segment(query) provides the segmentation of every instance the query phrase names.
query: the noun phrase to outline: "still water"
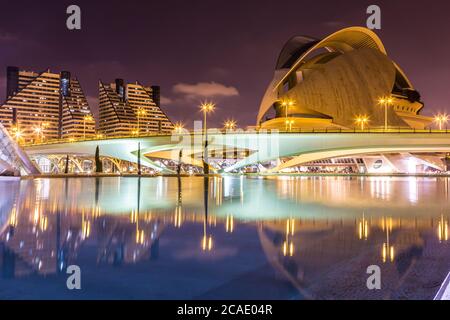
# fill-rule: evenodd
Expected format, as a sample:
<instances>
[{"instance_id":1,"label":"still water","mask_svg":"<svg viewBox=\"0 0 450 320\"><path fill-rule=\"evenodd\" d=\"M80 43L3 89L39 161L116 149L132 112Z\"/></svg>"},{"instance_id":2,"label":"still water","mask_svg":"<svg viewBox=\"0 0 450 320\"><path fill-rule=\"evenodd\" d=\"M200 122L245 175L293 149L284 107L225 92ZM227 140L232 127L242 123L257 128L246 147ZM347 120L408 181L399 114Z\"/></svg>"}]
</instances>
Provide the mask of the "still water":
<instances>
[{"instance_id":1,"label":"still water","mask_svg":"<svg viewBox=\"0 0 450 320\"><path fill-rule=\"evenodd\" d=\"M0 180L0 299L301 299L432 299L450 269L450 244L448 240L449 194L449 180L445 178L383 177L280 177L250 178L230 176L221 178L128 178L124 177L17 180ZM66 286L66 267L77 264L81 269L81 290L68 290ZM367 290L367 267L371 265L379 265L382 275L382 290Z\"/></svg>"}]
</instances>

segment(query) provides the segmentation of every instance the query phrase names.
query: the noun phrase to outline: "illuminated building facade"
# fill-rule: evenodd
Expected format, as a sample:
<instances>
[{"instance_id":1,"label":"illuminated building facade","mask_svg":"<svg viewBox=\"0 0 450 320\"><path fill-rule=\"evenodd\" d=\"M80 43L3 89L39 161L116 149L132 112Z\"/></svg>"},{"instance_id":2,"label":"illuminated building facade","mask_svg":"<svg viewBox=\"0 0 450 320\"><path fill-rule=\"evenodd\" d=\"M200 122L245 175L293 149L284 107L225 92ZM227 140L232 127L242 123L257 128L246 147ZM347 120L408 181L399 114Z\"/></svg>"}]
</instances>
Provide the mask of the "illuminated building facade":
<instances>
[{"instance_id":1,"label":"illuminated building facade","mask_svg":"<svg viewBox=\"0 0 450 320\"><path fill-rule=\"evenodd\" d=\"M0 121L3 125L19 142L39 142L63 138L77 138L95 133L95 122L86 123L83 118L88 115L92 118L89 106L77 78L71 78L70 72L53 73L49 69L39 73L32 71L23 71L16 67L7 67L7 98L5 102L0 108Z\"/></svg>"},{"instance_id":2,"label":"illuminated building facade","mask_svg":"<svg viewBox=\"0 0 450 320\"><path fill-rule=\"evenodd\" d=\"M294 37L287 42L279 55L273 78L262 100L257 118L257 125L263 128L286 130L336 129L371 128L408 128L423 129L432 122L431 118L419 115L424 106L419 94L400 67L388 57L385 47L376 34L368 29L360 27L351 27L336 32L322 40L303 36ZM358 117L366 119L366 123L362 125L355 122Z\"/></svg>"},{"instance_id":3,"label":"illuminated building facade","mask_svg":"<svg viewBox=\"0 0 450 320\"><path fill-rule=\"evenodd\" d=\"M172 123L159 106L159 86L147 87L137 82L133 83L125 83L123 79L116 79L114 83L108 84L99 81L99 128L101 132L107 136L119 136L142 135L155 133L164 134L170 134L174 127Z\"/></svg>"}]
</instances>

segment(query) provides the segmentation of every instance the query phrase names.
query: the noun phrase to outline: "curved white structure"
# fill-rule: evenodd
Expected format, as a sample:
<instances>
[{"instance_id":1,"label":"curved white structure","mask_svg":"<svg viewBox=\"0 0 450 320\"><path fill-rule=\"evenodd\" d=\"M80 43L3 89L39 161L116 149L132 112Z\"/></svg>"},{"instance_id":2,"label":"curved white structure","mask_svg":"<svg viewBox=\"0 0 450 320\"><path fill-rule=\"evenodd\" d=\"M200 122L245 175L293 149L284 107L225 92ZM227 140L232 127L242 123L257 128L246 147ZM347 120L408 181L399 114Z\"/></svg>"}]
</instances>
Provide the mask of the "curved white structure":
<instances>
[{"instance_id":1,"label":"curved white structure","mask_svg":"<svg viewBox=\"0 0 450 320\"><path fill-rule=\"evenodd\" d=\"M348 131L344 133L272 133L268 132L228 133L208 133L208 151L218 153L229 150L235 150L246 151L248 156L242 157L237 161L224 168L222 172L231 172L250 165L283 159L287 159L286 163L281 162L271 171L276 172L292 167L318 160L349 156L394 153L450 153L450 133L440 132L404 132L392 133L370 132L361 133ZM32 156L58 154L93 155L98 144L102 156L110 157L133 162L137 161L138 142L141 146L141 158L142 164L166 173L173 173L173 171L155 164L148 157L162 158L178 161L179 149L183 150L182 162L201 166L201 155L204 147L201 141L201 135L184 135L143 137L136 138L101 140L67 143L59 143L31 146L26 148L27 153ZM442 167L442 163L435 166Z\"/></svg>"},{"instance_id":2,"label":"curved white structure","mask_svg":"<svg viewBox=\"0 0 450 320\"><path fill-rule=\"evenodd\" d=\"M0 175L19 175L21 172L27 174L38 174L41 172L39 170L18 145L11 137L7 131L0 122Z\"/></svg>"}]
</instances>

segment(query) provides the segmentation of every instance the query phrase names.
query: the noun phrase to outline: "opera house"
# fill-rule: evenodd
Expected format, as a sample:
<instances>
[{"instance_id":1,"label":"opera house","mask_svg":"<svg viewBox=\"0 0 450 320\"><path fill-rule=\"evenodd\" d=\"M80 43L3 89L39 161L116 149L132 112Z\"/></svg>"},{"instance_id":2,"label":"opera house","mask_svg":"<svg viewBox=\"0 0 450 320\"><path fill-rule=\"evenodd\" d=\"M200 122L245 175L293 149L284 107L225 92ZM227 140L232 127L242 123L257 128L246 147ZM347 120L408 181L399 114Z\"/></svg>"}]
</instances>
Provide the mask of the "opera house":
<instances>
[{"instance_id":1,"label":"opera house","mask_svg":"<svg viewBox=\"0 0 450 320\"><path fill-rule=\"evenodd\" d=\"M398 64L390 59L383 44L377 35L370 30L362 27L350 27L336 32L321 40L304 36L293 37L283 47L277 61L273 78L268 87L262 100L257 118L257 125L262 128L285 130L289 124L289 130L312 129L352 129L356 126L355 119L364 115L367 122L366 128L385 128L386 123L389 128L408 128L423 129L432 122L432 118L419 115L424 106L419 94ZM384 110L384 103L378 103L382 97L390 97L388 107Z\"/></svg>"}]
</instances>

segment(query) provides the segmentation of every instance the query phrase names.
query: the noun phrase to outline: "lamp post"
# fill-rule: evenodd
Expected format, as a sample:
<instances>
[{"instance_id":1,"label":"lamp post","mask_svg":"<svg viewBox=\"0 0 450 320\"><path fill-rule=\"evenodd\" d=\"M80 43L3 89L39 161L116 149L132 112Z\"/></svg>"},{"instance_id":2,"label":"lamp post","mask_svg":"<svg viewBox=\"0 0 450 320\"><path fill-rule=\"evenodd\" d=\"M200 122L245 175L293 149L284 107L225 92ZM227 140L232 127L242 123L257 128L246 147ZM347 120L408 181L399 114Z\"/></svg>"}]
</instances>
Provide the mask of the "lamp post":
<instances>
[{"instance_id":1,"label":"lamp post","mask_svg":"<svg viewBox=\"0 0 450 320\"><path fill-rule=\"evenodd\" d=\"M19 143L20 140L22 136L22 132L18 129L14 132L14 136L17 143Z\"/></svg>"},{"instance_id":2,"label":"lamp post","mask_svg":"<svg viewBox=\"0 0 450 320\"><path fill-rule=\"evenodd\" d=\"M286 99L281 101L281 105L285 108L285 116L286 126L286 130L287 132L288 125L287 121L288 115L288 108L293 106L295 105L295 101L291 99Z\"/></svg>"},{"instance_id":3,"label":"lamp post","mask_svg":"<svg viewBox=\"0 0 450 320\"><path fill-rule=\"evenodd\" d=\"M231 119L230 120L226 120L224 123L224 129L227 130L233 130L235 129L237 124L235 120Z\"/></svg>"},{"instance_id":4,"label":"lamp post","mask_svg":"<svg viewBox=\"0 0 450 320\"><path fill-rule=\"evenodd\" d=\"M12 133L14 137L16 142L19 143L19 141L22 136L22 132L20 130L19 126L17 125L12 128Z\"/></svg>"},{"instance_id":5,"label":"lamp post","mask_svg":"<svg viewBox=\"0 0 450 320\"><path fill-rule=\"evenodd\" d=\"M443 124L447 124L447 123L449 119L448 115L444 114L438 114L438 115L434 117L435 122L437 122L439 127L439 130L443 130Z\"/></svg>"},{"instance_id":6,"label":"lamp post","mask_svg":"<svg viewBox=\"0 0 450 320\"><path fill-rule=\"evenodd\" d=\"M35 127L34 130L35 135L36 133L37 141L38 139L41 143L42 141L42 129L39 125L39 127Z\"/></svg>"},{"instance_id":7,"label":"lamp post","mask_svg":"<svg viewBox=\"0 0 450 320\"><path fill-rule=\"evenodd\" d=\"M83 140L86 140L86 122L92 122L93 120L93 119L92 115L88 114L83 117Z\"/></svg>"},{"instance_id":8,"label":"lamp post","mask_svg":"<svg viewBox=\"0 0 450 320\"><path fill-rule=\"evenodd\" d=\"M394 101L392 97L388 96L389 97L384 97L380 98L378 102L379 102L380 105L384 106L385 119L384 120L384 130L387 131L388 127L387 112L388 106L390 106L392 105Z\"/></svg>"},{"instance_id":9,"label":"lamp post","mask_svg":"<svg viewBox=\"0 0 450 320\"><path fill-rule=\"evenodd\" d=\"M207 122L206 124L207 118L207 114L214 111L215 107L215 105L216 104L212 103L205 102L201 104L200 109L203 113L204 120L203 124L204 144L204 162L208 163L207 162L208 153L207 148L207 139L208 141L207 132Z\"/></svg>"},{"instance_id":10,"label":"lamp post","mask_svg":"<svg viewBox=\"0 0 450 320\"><path fill-rule=\"evenodd\" d=\"M137 115L137 136L141 135L140 134L140 117L146 115L146 110L142 108L139 108L136 113Z\"/></svg>"},{"instance_id":11,"label":"lamp post","mask_svg":"<svg viewBox=\"0 0 450 320\"><path fill-rule=\"evenodd\" d=\"M369 120L368 116L364 115L362 116L358 116L355 121L356 124L360 126L362 132L363 131L364 131L365 126L368 122Z\"/></svg>"},{"instance_id":12,"label":"lamp post","mask_svg":"<svg viewBox=\"0 0 450 320\"><path fill-rule=\"evenodd\" d=\"M49 125L49 123L47 122L41 122L40 125L34 128L34 131L38 138L39 138L40 142L43 142L45 136L44 133L45 127L46 129Z\"/></svg>"},{"instance_id":13,"label":"lamp post","mask_svg":"<svg viewBox=\"0 0 450 320\"><path fill-rule=\"evenodd\" d=\"M179 122L177 122L174 126L174 132L178 134L181 134L183 131L184 127L183 123Z\"/></svg>"},{"instance_id":14,"label":"lamp post","mask_svg":"<svg viewBox=\"0 0 450 320\"><path fill-rule=\"evenodd\" d=\"M285 122L286 126L286 130L287 132L289 127L289 132L293 131L292 130L292 126L294 122L294 120L286 120Z\"/></svg>"}]
</instances>

